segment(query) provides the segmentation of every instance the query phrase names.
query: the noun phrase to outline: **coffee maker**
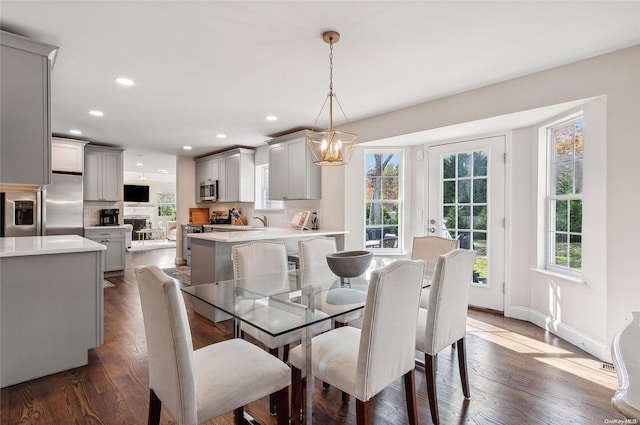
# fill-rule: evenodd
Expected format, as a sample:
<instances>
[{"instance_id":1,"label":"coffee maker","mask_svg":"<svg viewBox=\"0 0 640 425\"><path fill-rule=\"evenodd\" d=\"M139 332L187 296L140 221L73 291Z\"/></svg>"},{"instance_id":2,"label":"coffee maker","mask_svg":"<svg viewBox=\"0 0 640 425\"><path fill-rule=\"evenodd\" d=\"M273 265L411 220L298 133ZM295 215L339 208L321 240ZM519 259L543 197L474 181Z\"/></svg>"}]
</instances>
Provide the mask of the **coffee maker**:
<instances>
[{"instance_id":1,"label":"coffee maker","mask_svg":"<svg viewBox=\"0 0 640 425\"><path fill-rule=\"evenodd\" d=\"M100 226L114 226L118 225L119 209L100 209Z\"/></svg>"}]
</instances>

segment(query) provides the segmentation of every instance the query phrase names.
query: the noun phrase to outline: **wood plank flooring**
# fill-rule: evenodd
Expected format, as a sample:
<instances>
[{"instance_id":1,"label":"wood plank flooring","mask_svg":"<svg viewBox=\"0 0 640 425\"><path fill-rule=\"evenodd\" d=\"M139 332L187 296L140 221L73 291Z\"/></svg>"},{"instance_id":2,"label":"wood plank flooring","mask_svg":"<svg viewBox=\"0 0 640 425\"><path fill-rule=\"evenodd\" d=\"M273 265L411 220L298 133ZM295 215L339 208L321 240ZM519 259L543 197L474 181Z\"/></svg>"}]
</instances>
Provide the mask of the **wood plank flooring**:
<instances>
[{"instance_id":1,"label":"wood plank flooring","mask_svg":"<svg viewBox=\"0 0 640 425\"><path fill-rule=\"evenodd\" d=\"M446 348L440 355L437 382L441 424L603 424L625 419L609 404L618 382L615 374L601 370L599 361L557 337L531 324L480 311L469 311L467 345L471 400L465 400L462 394L455 351ZM117 286L104 290L104 345L89 351L89 365L2 389L0 393L1 416L0 421L3 425L48 425L85 424L98 425L145 424L148 410L148 376L145 337L134 270L138 264L155 264L161 267L174 267L175 249L127 252L127 268L124 276L110 279ZM340 392L334 389L323 390L320 383L316 381L316 404L314 424L355 425L355 400L343 405ZM371 404L371 423L383 425L407 423L403 384L400 379L375 397ZM189 316L195 349L233 336L229 323L214 324L191 312ZM421 424L431 424L424 370L417 368L416 381L419 420ZM267 399L263 399L249 405L245 409L263 424L275 424L275 417L269 416ZM207 424L232 424L231 412ZM173 418L163 409L162 424L175 424Z\"/></svg>"}]
</instances>

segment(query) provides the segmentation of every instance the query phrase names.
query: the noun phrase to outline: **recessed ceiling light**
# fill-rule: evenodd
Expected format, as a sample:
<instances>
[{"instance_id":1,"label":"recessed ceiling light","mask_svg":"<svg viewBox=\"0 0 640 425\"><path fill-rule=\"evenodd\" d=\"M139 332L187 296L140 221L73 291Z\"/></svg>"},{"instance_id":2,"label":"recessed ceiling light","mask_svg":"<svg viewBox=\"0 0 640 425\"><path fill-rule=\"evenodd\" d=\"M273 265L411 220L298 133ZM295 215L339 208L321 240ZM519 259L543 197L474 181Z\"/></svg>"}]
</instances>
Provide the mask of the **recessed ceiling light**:
<instances>
[{"instance_id":1,"label":"recessed ceiling light","mask_svg":"<svg viewBox=\"0 0 640 425\"><path fill-rule=\"evenodd\" d=\"M82 131L75 129L71 129L70 128L69 133L76 135L81 135L82 133Z\"/></svg>"},{"instance_id":2,"label":"recessed ceiling light","mask_svg":"<svg viewBox=\"0 0 640 425\"><path fill-rule=\"evenodd\" d=\"M128 78L124 77L118 77L114 80L119 84L125 86L132 86L134 85L134 81Z\"/></svg>"},{"instance_id":3,"label":"recessed ceiling light","mask_svg":"<svg viewBox=\"0 0 640 425\"><path fill-rule=\"evenodd\" d=\"M190 146L183 146L183 149L186 150L190 150L193 148Z\"/></svg>"},{"instance_id":4,"label":"recessed ceiling light","mask_svg":"<svg viewBox=\"0 0 640 425\"><path fill-rule=\"evenodd\" d=\"M94 116L100 117L104 116L104 113L102 111L96 110L90 110L89 113Z\"/></svg>"},{"instance_id":5,"label":"recessed ceiling light","mask_svg":"<svg viewBox=\"0 0 640 425\"><path fill-rule=\"evenodd\" d=\"M162 174L168 174L168 170L164 169L158 169L158 172Z\"/></svg>"},{"instance_id":6,"label":"recessed ceiling light","mask_svg":"<svg viewBox=\"0 0 640 425\"><path fill-rule=\"evenodd\" d=\"M220 139L223 139L227 137L226 134L219 133L216 137Z\"/></svg>"},{"instance_id":7,"label":"recessed ceiling light","mask_svg":"<svg viewBox=\"0 0 640 425\"><path fill-rule=\"evenodd\" d=\"M264 118L268 121L277 121L277 116L273 115L268 115Z\"/></svg>"},{"instance_id":8,"label":"recessed ceiling light","mask_svg":"<svg viewBox=\"0 0 640 425\"><path fill-rule=\"evenodd\" d=\"M137 161L136 166L142 166L145 165L141 162L138 162Z\"/></svg>"}]
</instances>

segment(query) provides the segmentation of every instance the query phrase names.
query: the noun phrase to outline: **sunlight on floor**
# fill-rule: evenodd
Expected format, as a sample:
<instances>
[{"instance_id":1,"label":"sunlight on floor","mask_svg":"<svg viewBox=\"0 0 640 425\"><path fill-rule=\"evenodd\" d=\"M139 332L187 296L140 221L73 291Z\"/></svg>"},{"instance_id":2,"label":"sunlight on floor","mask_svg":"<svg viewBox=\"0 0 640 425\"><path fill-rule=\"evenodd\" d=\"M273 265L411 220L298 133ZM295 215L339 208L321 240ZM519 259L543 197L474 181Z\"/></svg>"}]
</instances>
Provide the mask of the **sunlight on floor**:
<instances>
[{"instance_id":1,"label":"sunlight on floor","mask_svg":"<svg viewBox=\"0 0 640 425\"><path fill-rule=\"evenodd\" d=\"M534 340L523 335L468 317L467 322L467 332L508 349L523 354L530 354L532 359L588 380L594 383L613 390L617 389L618 385L617 377L615 373L605 371L601 369L601 362L596 359L580 354L581 350L576 347L576 351L572 352L541 341ZM593 370L599 372L594 374Z\"/></svg>"}]
</instances>

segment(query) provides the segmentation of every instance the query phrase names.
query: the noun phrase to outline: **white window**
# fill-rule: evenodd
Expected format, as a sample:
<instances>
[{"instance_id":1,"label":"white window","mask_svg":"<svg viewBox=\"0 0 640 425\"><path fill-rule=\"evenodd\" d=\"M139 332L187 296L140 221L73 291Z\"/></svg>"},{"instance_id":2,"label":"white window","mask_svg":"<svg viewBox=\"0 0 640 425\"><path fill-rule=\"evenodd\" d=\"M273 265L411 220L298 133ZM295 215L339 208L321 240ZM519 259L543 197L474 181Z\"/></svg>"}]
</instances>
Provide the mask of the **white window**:
<instances>
[{"instance_id":1,"label":"white window","mask_svg":"<svg viewBox=\"0 0 640 425\"><path fill-rule=\"evenodd\" d=\"M365 233L365 248L371 250L401 251L402 245L402 208L403 152L396 150L365 150Z\"/></svg>"},{"instance_id":2,"label":"white window","mask_svg":"<svg viewBox=\"0 0 640 425\"><path fill-rule=\"evenodd\" d=\"M173 220L177 219L176 218L176 195L174 191L159 191L157 199L158 199L158 218Z\"/></svg>"},{"instance_id":3,"label":"white window","mask_svg":"<svg viewBox=\"0 0 640 425\"><path fill-rule=\"evenodd\" d=\"M284 207L284 202L281 200L269 200L269 164L264 164L262 165L257 165L256 168L255 179L256 177L255 186L255 201L254 210L282 210Z\"/></svg>"},{"instance_id":4,"label":"white window","mask_svg":"<svg viewBox=\"0 0 640 425\"><path fill-rule=\"evenodd\" d=\"M582 205L583 163L584 142L583 131L583 120L581 116L552 126L547 129L548 157L547 162L547 195L546 268L554 271L579 273L582 267Z\"/></svg>"}]
</instances>

